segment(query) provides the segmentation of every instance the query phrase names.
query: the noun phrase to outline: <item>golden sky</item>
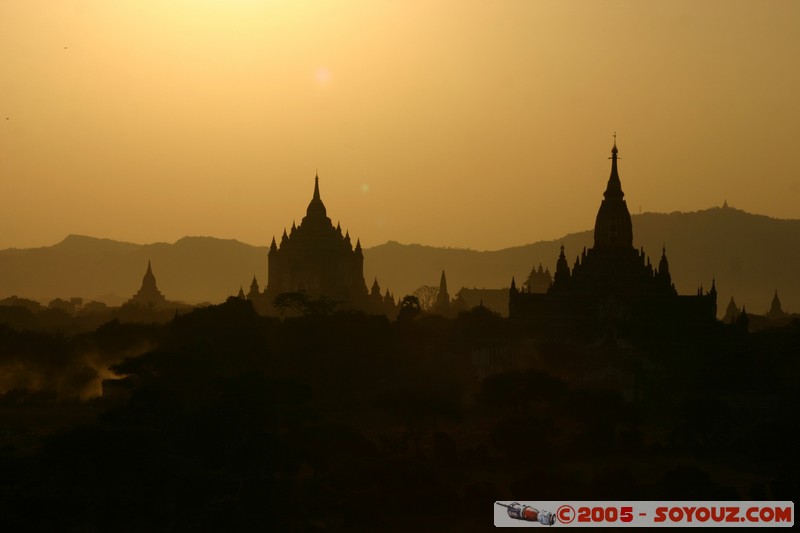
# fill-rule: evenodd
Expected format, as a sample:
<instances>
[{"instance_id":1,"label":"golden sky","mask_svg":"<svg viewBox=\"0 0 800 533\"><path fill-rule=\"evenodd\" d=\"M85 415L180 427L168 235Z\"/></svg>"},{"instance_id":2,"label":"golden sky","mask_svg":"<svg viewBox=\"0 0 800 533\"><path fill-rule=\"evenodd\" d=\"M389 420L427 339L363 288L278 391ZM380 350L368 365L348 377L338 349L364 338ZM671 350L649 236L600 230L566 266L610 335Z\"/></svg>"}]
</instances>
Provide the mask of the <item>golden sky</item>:
<instances>
[{"instance_id":1,"label":"golden sky","mask_svg":"<svg viewBox=\"0 0 800 533\"><path fill-rule=\"evenodd\" d=\"M646 1L427 0L310 2L293 0L0 0L0 248L51 245L71 232L140 243L176 240L185 235L208 235L264 245L305 214L317 168L328 214L368 247L389 241L494 250L592 228L608 175L612 132L618 132L621 177L630 211L693 211L723 204L782 218L800 218L800 2L794 0Z\"/></svg>"}]
</instances>

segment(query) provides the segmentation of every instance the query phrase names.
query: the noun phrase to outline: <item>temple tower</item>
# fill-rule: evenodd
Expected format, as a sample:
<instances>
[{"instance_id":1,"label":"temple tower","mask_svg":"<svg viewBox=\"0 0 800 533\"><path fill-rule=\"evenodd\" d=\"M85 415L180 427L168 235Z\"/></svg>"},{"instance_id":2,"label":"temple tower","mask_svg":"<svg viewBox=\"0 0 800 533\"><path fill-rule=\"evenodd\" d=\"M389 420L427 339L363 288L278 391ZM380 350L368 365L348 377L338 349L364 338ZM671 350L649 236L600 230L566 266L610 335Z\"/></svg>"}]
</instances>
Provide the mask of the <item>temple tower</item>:
<instances>
[{"instance_id":1,"label":"temple tower","mask_svg":"<svg viewBox=\"0 0 800 533\"><path fill-rule=\"evenodd\" d=\"M311 297L325 297L339 303L339 307L350 307L361 308L367 304L367 290L363 275L363 250L358 239L354 248L348 231L343 237L340 226L333 227L320 194L319 178L316 174L313 195L300 225L294 226L288 235L285 229L278 245L273 237L268 254L268 281L265 293L270 303L278 294L303 291Z\"/></svg>"},{"instance_id":2,"label":"temple tower","mask_svg":"<svg viewBox=\"0 0 800 533\"><path fill-rule=\"evenodd\" d=\"M146 272L143 278L142 285L138 292L131 298L130 302L148 307L157 307L167 303L166 299L157 288L155 276L152 271L151 263L148 259L148 264Z\"/></svg>"},{"instance_id":3,"label":"temple tower","mask_svg":"<svg viewBox=\"0 0 800 533\"><path fill-rule=\"evenodd\" d=\"M631 218L625 201L617 168L618 151L615 138L611 154L612 165L610 175L601 205L597 213L594 234L594 249L623 249L632 248L633 239Z\"/></svg>"}]
</instances>

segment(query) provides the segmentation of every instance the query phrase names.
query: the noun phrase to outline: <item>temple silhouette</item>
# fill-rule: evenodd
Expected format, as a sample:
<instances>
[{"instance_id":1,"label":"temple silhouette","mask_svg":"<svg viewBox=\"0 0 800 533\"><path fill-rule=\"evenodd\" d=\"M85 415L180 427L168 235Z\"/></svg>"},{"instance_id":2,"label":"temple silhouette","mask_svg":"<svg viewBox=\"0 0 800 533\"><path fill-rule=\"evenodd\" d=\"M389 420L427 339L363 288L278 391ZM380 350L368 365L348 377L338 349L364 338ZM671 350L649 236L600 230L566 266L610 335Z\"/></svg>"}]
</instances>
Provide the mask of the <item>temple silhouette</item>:
<instances>
[{"instance_id":1,"label":"temple silhouette","mask_svg":"<svg viewBox=\"0 0 800 533\"><path fill-rule=\"evenodd\" d=\"M435 303L432 307L431 311L435 313L441 314L446 316L451 314L451 306L450 297L448 291L445 271L443 269L441 276Z\"/></svg>"},{"instance_id":2,"label":"temple silhouette","mask_svg":"<svg viewBox=\"0 0 800 533\"><path fill-rule=\"evenodd\" d=\"M380 288L376 279L370 293L368 293L363 273L363 251L359 240L353 245L348 231L343 232L339 223L334 227L321 198L318 173L315 177L313 196L299 225L293 224L288 234L285 228L279 244L273 236L268 255L268 285L261 293L255 275L245 298L252 301L259 312L274 313L275 298L283 294L300 293L311 299L325 299L334 304L336 309L355 309L391 315L395 312L394 299L387 290L385 296L380 296ZM244 296L244 291L240 289L240 297Z\"/></svg>"},{"instance_id":3,"label":"temple silhouette","mask_svg":"<svg viewBox=\"0 0 800 533\"><path fill-rule=\"evenodd\" d=\"M398 309L395 299L388 289L387 289L382 297L381 292L381 288L376 277L370 290L368 311L379 314L384 314L390 318L394 318L396 316Z\"/></svg>"},{"instance_id":4,"label":"temple silhouette","mask_svg":"<svg viewBox=\"0 0 800 533\"><path fill-rule=\"evenodd\" d=\"M770 308L766 314L767 318L775 320L782 319L788 315L783 309L779 298L777 289L776 289L772 300Z\"/></svg>"},{"instance_id":5,"label":"temple silhouette","mask_svg":"<svg viewBox=\"0 0 800 533\"><path fill-rule=\"evenodd\" d=\"M543 269L541 262L538 267L538 270L533 268L524 285L525 288L534 293L546 293L552 285L553 281L549 268Z\"/></svg>"},{"instance_id":6,"label":"temple silhouette","mask_svg":"<svg viewBox=\"0 0 800 533\"><path fill-rule=\"evenodd\" d=\"M168 303L166 297L161 293L157 287L155 277L153 273L150 260L148 260L147 270L143 277L142 284L139 290L128 302L129 303L141 306L147 308L157 308L162 307Z\"/></svg>"},{"instance_id":7,"label":"temple silhouette","mask_svg":"<svg viewBox=\"0 0 800 533\"><path fill-rule=\"evenodd\" d=\"M147 268L142 280L142 284L139 290L116 310L115 318L123 322L158 323L168 322L178 314L191 310L193 306L177 301L168 300L157 287L156 279L149 259ZM103 306L99 308L101 312L107 307Z\"/></svg>"},{"instance_id":8,"label":"temple silhouette","mask_svg":"<svg viewBox=\"0 0 800 533\"><path fill-rule=\"evenodd\" d=\"M618 150L615 139L611 154L611 170L604 196L597 214L594 231L594 247L580 252L570 270L565 250L562 245L551 286L546 287L547 275L543 272L518 289L513 277L509 291L509 316L513 319L527 320L546 328L559 327L589 334L623 325L674 325L676 321L695 324L714 322L716 317L716 288L713 279L710 290L704 292L701 286L696 295L678 295L671 278L665 246L657 267L653 266L643 250L634 248L632 224L618 172Z\"/></svg>"}]
</instances>

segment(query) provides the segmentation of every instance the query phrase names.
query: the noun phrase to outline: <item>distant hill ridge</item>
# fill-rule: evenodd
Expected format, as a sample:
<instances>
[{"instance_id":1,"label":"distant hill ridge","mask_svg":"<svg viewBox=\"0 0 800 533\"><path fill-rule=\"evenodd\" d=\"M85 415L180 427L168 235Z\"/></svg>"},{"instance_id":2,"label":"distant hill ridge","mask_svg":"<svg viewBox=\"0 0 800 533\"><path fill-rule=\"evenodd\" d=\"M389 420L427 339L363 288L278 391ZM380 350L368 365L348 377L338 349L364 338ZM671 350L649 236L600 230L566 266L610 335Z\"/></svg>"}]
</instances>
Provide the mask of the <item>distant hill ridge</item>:
<instances>
[{"instance_id":1,"label":"distant hill ridge","mask_svg":"<svg viewBox=\"0 0 800 533\"><path fill-rule=\"evenodd\" d=\"M40 248L0 250L0 298L12 295L42 300L79 296L89 299L127 299L139 288L148 260L152 262L159 288L170 299L191 302L218 302L237 292L241 284L247 292L254 274L263 290L267 274L267 247L211 237L185 237L173 243L137 244L71 234L58 244ZM700 284L708 288L713 277L718 281L720 317L732 295L752 313L765 313L777 288L785 311L800 312L800 220L777 219L728 207L718 207L695 212L651 213L632 215L635 247L642 247L655 265L660 258L662 246L666 246L672 276L679 293L694 293ZM538 263L553 270L562 243L571 266L584 247L591 247L594 233L590 230L551 240L492 251L432 247L419 244L403 244L393 241L364 250L367 287L377 276L382 290L388 289L398 298L423 285L437 285L442 270L446 270L451 296L461 287L494 288L508 287L513 275L520 284Z\"/></svg>"},{"instance_id":2,"label":"distant hill ridge","mask_svg":"<svg viewBox=\"0 0 800 533\"><path fill-rule=\"evenodd\" d=\"M44 300L56 297L80 296L86 299L95 299L116 305L133 295L139 288L149 259L152 263L159 288L170 299L193 303L222 301L228 296L237 292L240 284L249 285L254 274L266 279L267 260L265 247L257 247L234 240L209 237L184 237L172 244L162 242L143 245L79 235L68 235L64 240L52 246L36 248L0 250L0 295L23 295L29 298Z\"/></svg>"}]
</instances>

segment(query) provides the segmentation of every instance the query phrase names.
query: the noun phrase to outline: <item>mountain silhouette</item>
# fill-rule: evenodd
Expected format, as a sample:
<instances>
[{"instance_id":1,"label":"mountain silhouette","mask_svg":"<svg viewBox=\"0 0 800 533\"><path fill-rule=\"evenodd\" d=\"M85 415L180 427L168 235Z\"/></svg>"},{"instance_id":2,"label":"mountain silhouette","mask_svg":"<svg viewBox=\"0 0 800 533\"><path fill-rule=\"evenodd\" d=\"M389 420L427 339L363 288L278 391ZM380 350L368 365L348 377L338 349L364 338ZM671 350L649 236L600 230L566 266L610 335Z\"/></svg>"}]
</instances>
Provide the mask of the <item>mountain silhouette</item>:
<instances>
[{"instance_id":1,"label":"mountain silhouette","mask_svg":"<svg viewBox=\"0 0 800 533\"><path fill-rule=\"evenodd\" d=\"M221 302L238 291L240 285L248 287L255 274L262 289L267 281L267 247L208 237L185 237L174 243L134 244L71 234L56 245L41 248L0 250L0 299L11 295L42 300L78 296L117 305L137 292L149 259L161 290L168 299L192 303ZM724 207L692 212L632 214L634 247L643 248L656 265L665 245L673 280L680 294L693 294L701 283L708 290L713 277L717 279L719 317L732 296L752 313L765 313L777 288L785 311L800 312L800 286L796 274L800 269L800 220L781 220ZM593 241L591 230L566 235L562 238L493 251L444 248L390 242L364 250L364 273L368 286L376 276L383 291L389 289L398 299L423 285L437 285L444 269L452 297L461 288L507 288L513 275L519 284L526 279L532 268L541 264L553 271L560 247L563 243L569 264Z\"/></svg>"}]
</instances>

